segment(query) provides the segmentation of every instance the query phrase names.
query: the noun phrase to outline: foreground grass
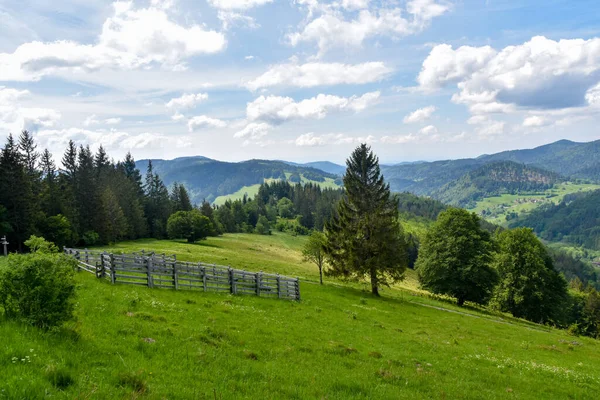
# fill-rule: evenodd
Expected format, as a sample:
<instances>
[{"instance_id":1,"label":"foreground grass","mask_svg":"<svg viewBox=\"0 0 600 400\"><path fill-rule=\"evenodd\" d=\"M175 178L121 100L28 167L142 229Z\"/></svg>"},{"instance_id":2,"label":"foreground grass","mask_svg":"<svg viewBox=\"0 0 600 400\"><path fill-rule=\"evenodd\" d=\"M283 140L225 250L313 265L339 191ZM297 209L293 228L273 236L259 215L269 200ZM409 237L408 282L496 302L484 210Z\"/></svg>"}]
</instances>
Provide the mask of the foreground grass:
<instances>
[{"instance_id":1,"label":"foreground grass","mask_svg":"<svg viewBox=\"0 0 600 400\"><path fill-rule=\"evenodd\" d=\"M229 235L196 245L164 241L127 242L113 247L121 251L152 249L177 254L180 259L201 260L304 277L301 303L199 292L174 291L108 284L84 273L78 274L79 293L78 322L61 332L44 334L34 329L3 320L0 324L0 398L149 398L153 399L308 398L346 399L485 398L596 398L600 385L600 342L567 336L563 331L551 330L466 310L470 315L459 314L447 303L413 295L404 289L386 290L384 298L373 298L358 286L348 287L332 281L323 287L310 283L317 277L311 265L303 263L298 251L304 239L290 236Z\"/></svg>"}]
</instances>

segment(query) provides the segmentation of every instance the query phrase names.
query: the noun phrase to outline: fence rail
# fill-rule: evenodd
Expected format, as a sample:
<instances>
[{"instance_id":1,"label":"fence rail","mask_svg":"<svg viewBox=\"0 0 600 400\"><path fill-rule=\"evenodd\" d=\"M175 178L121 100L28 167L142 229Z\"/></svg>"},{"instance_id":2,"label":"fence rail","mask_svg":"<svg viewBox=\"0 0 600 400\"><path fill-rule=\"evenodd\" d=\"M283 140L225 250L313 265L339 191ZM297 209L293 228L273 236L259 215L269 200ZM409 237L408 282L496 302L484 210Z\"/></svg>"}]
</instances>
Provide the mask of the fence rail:
<instances>
[{"instance_id":1,"label":"fence rail","mask_svg":"<svg viewBox=\"0 0 600 400\"><path fill-rule=\"evenodd\" d=\"M213 264L178 261L175 255L157 254L153 252L140 251L129 254L119 254L83 249L65 248L64 252L78 261L79 268L88 272L95 274L97 278L106 279L113 283L140 285L150 287L190 290L215 291L227 292L234 294L250 294L259 296L293 300L300 300L299 279L279 275L260 272L251 272Z\"/></svg>"}]
</instances>

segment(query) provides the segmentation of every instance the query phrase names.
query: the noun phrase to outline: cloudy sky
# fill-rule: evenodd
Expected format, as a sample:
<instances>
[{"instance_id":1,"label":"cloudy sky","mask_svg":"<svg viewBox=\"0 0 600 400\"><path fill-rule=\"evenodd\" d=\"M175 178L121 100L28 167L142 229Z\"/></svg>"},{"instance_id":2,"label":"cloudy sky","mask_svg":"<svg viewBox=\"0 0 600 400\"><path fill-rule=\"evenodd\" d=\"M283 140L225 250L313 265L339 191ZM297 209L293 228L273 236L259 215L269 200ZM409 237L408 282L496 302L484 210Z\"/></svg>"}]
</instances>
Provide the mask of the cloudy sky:
<instances>
[{"instance_id":1,"label":"cloudy sky","mask_svg":"<svg viewBox=\"0 0 600 400\"><path fill-rule=\"evenodd\" d=\"M368 141L384 162L460 158L509 149L532 147L564 138L584 142L600 138L600 5L596 0L448 0L333 0L144 0L111 2L107 0L0 0L0 136L26 129L32 131L41 147L48 147L59 159L69 139L96 147L102 143L113 157L121 158L129 149L137 159L200 155L234 161L255 158L284 159L295 161L328 160L342 162L357 143Z\"/></svg>"}]
</instances>

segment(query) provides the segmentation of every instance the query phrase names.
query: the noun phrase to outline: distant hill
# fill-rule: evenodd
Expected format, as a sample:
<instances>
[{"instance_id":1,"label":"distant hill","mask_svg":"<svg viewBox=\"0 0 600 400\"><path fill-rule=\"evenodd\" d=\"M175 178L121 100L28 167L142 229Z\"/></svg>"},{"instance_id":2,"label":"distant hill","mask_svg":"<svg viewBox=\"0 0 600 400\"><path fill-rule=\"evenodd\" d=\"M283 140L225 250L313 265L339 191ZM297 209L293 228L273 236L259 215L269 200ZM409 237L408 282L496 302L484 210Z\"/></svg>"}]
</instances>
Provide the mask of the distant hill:
<instances>
[{"instance_id":1,"label":"distant hill","mask_svg":"<svg viewBox=\"0 0 600 400\"><path fill-rule=\"evenodd\" d=\"M430 196L447 204L459 206L466 206L484 197L495 196L503 194L517 194L522 192L541 191L551 188L556 183L562 180L559 174L541 169L510 161L499 161L484 165L467 173L458 179L450 182L433 192Z\"/></svg>"},{"instance_id":2,"label":"distant hill","mask_svg":"<svg viewBox=\"0 0 600 400\"><path fill-rule=\"evenodd\" d=\"M291 165L300 167L315 168L328 173L342 176L346 172L346 167L332 162L326 161L320 161L305 163L297 163L285 161L281 161Z\"/></svg>"},{"instance_id":3,"label":"distant hill","mask_svg":"<svg viewBox=\"0 0 600 400\"><path fill-rule=\"evenodd\" d=\"M391 165L382 166L382 171L394 191L408 191L422 195L431 195L453 180L457 180L467 173L475 170L487 164L502 161L511 161L542 169L559 174L566 178L575 178L593 181L600 181L600 140L584 143L579 143L566 140L563 140L532 149L507 151L489 155L483 155L477 158Z\"/></svg>"},{"instance_id":4,"label":"distant hill","mask_svg":"<svg viewBox=\"0 0 600 400\"><path fill-rule=\"evenodd\" d=\"M330 187L339 176L317 169L308 167L292 165L281 161L257 160L252 160L236 163L223 162L199 156L178 158L171 160L152 160L154 170L168 187L175 182L183 183L189 192L193 203L199 203L204 199L211 202L219 196L234 193L243 187L262 183L267 179L281 179L293 182L305 182L309 181L327 183ZM148 160L139 160L136 165L142 174L147 170Z\"/></svg>"},{"instance_id":5,"label":"distant hill","mask_svg":"<svg viewBox=\"0 0 600 400\"><path fill-rule=\"evenodd\" d=\"M570 243L592 249L600 250L600 190L590 192L586 192L568 195L564 197L563 201L556 205L550 204L541 207L511 223L510 227L522 226L531 227L542 238L549 241Z\"/></svg>"}]
</instances>

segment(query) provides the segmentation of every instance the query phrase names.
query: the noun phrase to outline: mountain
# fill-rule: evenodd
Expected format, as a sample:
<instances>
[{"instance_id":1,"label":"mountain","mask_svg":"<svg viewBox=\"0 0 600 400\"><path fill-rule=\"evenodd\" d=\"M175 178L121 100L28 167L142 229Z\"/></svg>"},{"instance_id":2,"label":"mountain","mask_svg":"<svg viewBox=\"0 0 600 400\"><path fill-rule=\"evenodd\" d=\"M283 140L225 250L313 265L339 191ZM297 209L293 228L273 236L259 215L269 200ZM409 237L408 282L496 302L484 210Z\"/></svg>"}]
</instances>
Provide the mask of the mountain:
<instances>
[{"instance_id":1,"label":"mountain","mask_svg":"<svg viewBox=\"0 0 600 400\"><path fill-rule=\"evenodd\" d=\"M559 174L541 169L510 161L500 161L487 164L467 173L458 179L450 182L432 193L431 197L448 204L464 207L484 197L535 191L537 192L549 189L556 183L562 180Z\"/></svg>"},{"instance_id":2,"label":"mountain","mask_svg":"<svg viewBox=\"0 0 600 400\"><path fill-rule=\"evenodd\" d=\"M320 161L305 163L297 163L286 161L280 161L291 165L300 167L313 168L318 169L325 172L332 174L339 175L341 176L345 173L346 167L332 162L326 161Z\"/></svg>"},{"instance_id":3,"label":"mountain","mask_svg":"<svg viewBox=\"0 0 600 400\"><path fill-rule=\"evenodd\" d=\"M281 179L293 182L305 182L309 181L326 184L330 187L338 185L334 182L339 176L317 169L303 166L291 165L281 161L259 160L251 160L237 163L223 162L200 156L196 157L186 157L170 160L152 159L153 171L158 174L166 185L169 186L176 182L184 184L190 195L192 202L199 203L205 199L211 203L218 196L231 194L244 187L262 183L267 179ZM135 163L142 174L146 171L149 160L141 160Z\"/></svg>"},{"instance_id":4,"label":"mountain","mask_svg":"<svg viewBox=\"0 0 600 400\"><path fill-rule=\"evenodd\" d=\"M600 251L600 189L592 192L577 193L565 196L559 204L548 204L537 209L511 223L511 227L523 226L532 228L541 238L550 241L571 243Z\"/></svg>"},{"instance_id":5,"label":"mountain","mask_svg":"<svg viewBox=\"0 0 600 400\"><path fill-rule=\"evenodd\" d=\"M600 180L600 176L599 172L600 168L600 140L584 143L573 142L568 140L563 140L531 149L507 151L489 155L480 156L478 159L487 162L504 160L517 162L532 165L555 172L567 177L576 177L586 179Z\"/></svg>"},{"instance_id":6,"label":"mountain","mask_svg":"<svg viewBox=\"0 0 600 400\"><path fill-rule=\"evenodd\" d=\"M537 147L532 149L507 151L489 155L483 155L477 158L428 162L422 162L414 164L387 165L382 167L382 171L393 191L408 191L423 195L431 195L447 184L484 165L500 161L511 161L542 169L559 174L566 178L576 178L594 181L600 181L600 140L584 143L579 143L566 140L562 140L557 142Z\"/></svg>"}]
</instances>

